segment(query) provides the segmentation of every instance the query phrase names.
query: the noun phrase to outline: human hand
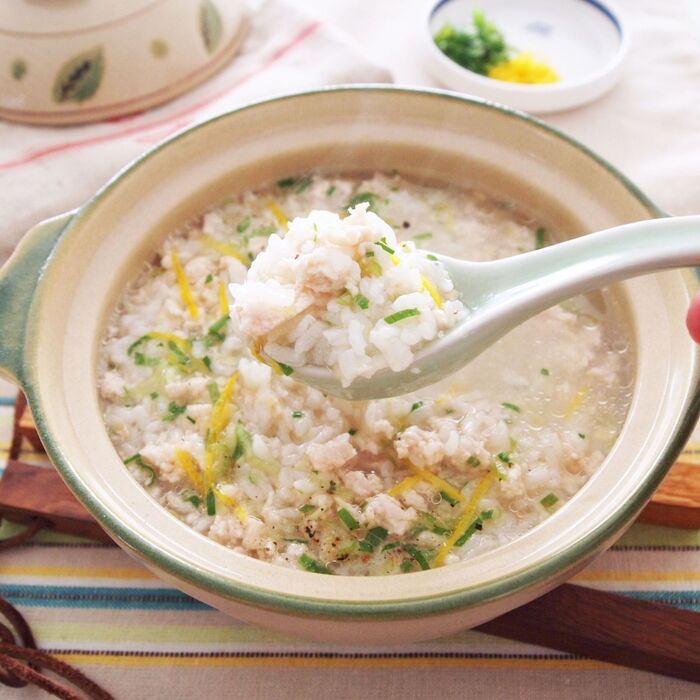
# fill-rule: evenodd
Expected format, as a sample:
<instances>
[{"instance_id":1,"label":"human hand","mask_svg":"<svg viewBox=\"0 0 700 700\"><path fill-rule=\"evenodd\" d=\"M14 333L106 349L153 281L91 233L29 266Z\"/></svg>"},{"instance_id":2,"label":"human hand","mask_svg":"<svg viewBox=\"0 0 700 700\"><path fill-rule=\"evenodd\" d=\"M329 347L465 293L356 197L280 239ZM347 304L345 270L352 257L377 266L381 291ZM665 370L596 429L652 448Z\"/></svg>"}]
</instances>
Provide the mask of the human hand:
<instances>
[{"instance_id":1,"label":"human hand","mask_svg":"<svg viewBox=\"0 0 700 700\"><path fill-rule=\"evenodd\" d=\"M700 292L698 292L692 301L686 318L686 323L691 336L695 342L700 343Z\"/></svg>"}]
</instances>

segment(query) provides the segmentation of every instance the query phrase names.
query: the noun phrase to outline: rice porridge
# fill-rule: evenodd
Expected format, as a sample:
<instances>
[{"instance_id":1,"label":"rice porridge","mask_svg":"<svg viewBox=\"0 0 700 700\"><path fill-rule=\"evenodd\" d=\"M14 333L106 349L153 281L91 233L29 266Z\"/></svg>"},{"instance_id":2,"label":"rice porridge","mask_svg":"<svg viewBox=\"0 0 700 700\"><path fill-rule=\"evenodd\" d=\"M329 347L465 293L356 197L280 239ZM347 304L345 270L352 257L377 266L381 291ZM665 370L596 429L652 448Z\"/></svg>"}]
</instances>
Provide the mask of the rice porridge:
<instances>
[{"instance_id":1,"label":"rice porridge","mask_svg":"<svg viewBox=\"0 0 700 700\"><path fill-rule=\"evenodd\" d=\"M435 255L421 252L413 241L397 241L393 228L369 209L369 202L357 204L344 218L333 212L315 210L307 217L294 218L283 237L271 234L266 249L253 260L244 284L230 284L234 325L247 336L255 347L276 362L293 369L308 364L331 369L347 388L357 376L371 377L379 369L403 370L411 365L415 350L442 335L467 314L444 268Z\"/></svg>"},{"instance_id":2,"label":"rice porridge","mask_svg":"<svg viewBox=\"0 0 700 700\"><path fill-rule=\"evenodd\" d=\"M365 402L351 402L327 396L295 380L283 346L264 348L248 341L240 314L231 314L229 285L241 285L251 264L274 233L283 237L289 222L317 210L362 218L376 212L391 228L403 250L417 256L416 247L474 260L488 260L528 251L551 241L552 234L527 214L482 192L421 184L394 174L365 177L290 176L264 189L239 194L169 236L127 289L110 319L99 360L99 386L107 429L126 467L149 494L190 527L232 549L275 564L326 574L373 575L418 571L460 561L513 540L546 519L575 494L597 468L616 439L627 412L634 373L624 319L614 297L606 292L565 302L524 323L449 379L408 396ZM369 312L373 300L362 285L374 274L363 269L357 289L333 288L339 314ZM462 314L448 280L415 262L444 305ZM393 263L379 244L374 276ZM307 352L328 341L324 329L316 330ZM395 248L390 232L384 229L384 245ZM361 226L380 226L373 220L355 222Z\"/></svg>"}]
</instances>

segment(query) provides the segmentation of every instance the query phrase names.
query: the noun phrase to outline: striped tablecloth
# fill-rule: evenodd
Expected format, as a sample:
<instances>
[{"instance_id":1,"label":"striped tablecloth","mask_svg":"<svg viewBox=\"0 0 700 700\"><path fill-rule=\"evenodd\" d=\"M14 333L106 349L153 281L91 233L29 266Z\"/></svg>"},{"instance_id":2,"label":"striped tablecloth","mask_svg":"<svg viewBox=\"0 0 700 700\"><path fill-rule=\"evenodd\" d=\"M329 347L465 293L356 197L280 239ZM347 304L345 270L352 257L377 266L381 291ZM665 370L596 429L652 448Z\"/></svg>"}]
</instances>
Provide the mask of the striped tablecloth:
<instances>
[{"instance_id":1,"label":"striped tablecloth","mask_svg":"<svg viewBox=\"0 0 700 700\"><path fill-rule=\"evenodd\" d=\"M323 693L335 698L508 698L685 698L698 697L698 687L686 683L469 631L430 642L368 648L321 645L285 637L236 621L165 585L120 549L53 533L42 533L29 543L0 555L0 594L23 611L34 630L40 647L77 666L120 699L158 698L215 700L219 698L302 698ZM700 611L700 533L636 524L616 545L575 578L577 583ZM4 463L9 448L14 402L14 386L0 382L0 463ZM46 457L25 444L21 460L48 465ZM25 700L43 696L41 691L26 689L15 692ZM19 528L5 522L0 529L0 538L10 535Z\"/></svg>"}]
</instances>

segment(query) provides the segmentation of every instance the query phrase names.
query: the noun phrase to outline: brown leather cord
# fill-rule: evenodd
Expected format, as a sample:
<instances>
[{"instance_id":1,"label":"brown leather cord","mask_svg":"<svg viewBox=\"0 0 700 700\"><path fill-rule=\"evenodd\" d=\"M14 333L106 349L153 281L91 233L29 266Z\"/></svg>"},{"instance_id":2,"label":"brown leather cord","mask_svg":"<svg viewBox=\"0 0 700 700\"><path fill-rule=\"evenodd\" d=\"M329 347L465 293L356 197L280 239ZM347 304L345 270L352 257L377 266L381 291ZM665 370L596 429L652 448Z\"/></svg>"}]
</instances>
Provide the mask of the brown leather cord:
<instances>
[{"instance_id":1,"label":"brown leather cord","mask_svg":"<svg viewBox=\"0 0 700 700\"><path fill-rule=\"evenodd\" d=\"M114 700L113 696L91 680L75 667L63 662L36 648L36 643L30 627L20 612L0 596L0 613L7 622L0 621L0 684L15 688L24 687L30 683L63 700ZM42 519L36 518L23 532L0 542L0 551L20 545L28 540L49 523ZM47 676L43 670L48 670L78 689L81 693L66 685Z\"/></svg>"},{"instance_id":2,"label":"brown leather cord","mask_svg":"<svg viewBox=\"0 0 700 700\"><path fill-rule=\"evenodd\" d=\"M0 664L21 680L34 684L59 698L66 700L82 700L86 697L92 700L114 700L113 696L91 680L76 668L53 657L42 651L16 645L0 644ZM66 680L86 695L81 695L62 683L54 680L42 673L33 669L33 665L46 669Z\"/></svg>"}]
</instances>

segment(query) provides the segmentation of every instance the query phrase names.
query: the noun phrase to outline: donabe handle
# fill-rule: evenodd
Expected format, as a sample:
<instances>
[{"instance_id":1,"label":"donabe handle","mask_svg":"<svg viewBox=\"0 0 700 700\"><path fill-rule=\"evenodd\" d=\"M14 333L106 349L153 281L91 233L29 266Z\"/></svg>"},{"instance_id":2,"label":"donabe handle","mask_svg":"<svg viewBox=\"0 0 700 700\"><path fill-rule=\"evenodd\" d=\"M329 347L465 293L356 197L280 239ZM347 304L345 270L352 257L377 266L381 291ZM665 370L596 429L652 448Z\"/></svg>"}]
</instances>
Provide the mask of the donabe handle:
<instances>
[{"instance_id":1,"label":"donabe handle","mask_svg":"<svg viewBox=\"0 0 700 700\"><path fill-rule=\"evenodd\" d=\"M30 309L39 277L63 230L71 218L73 213L67 213L45 221L28 231L10 258L0 271L0 374L14 381L21 383L23 379L24 353L26 332L30 317Z\"/></svg>"}]
</instances>

